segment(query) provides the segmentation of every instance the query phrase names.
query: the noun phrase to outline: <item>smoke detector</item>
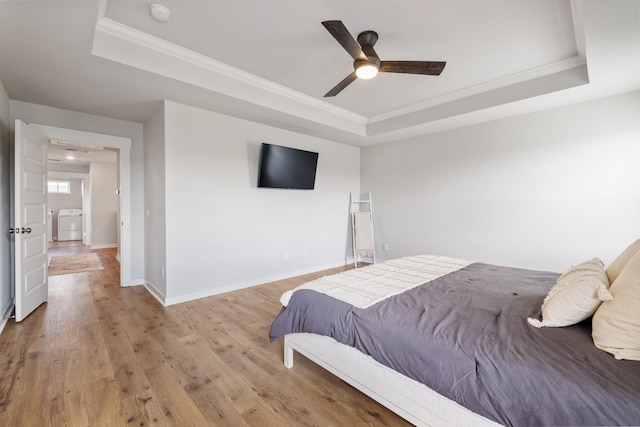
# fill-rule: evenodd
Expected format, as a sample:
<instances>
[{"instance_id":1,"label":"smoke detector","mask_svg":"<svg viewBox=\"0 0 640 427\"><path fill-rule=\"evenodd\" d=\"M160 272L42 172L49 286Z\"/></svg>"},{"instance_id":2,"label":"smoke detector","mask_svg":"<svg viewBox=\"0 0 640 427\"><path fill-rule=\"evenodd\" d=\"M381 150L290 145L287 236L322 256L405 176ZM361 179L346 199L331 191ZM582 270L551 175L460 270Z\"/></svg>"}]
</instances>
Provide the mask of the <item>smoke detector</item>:
<instances>
[{"instance_id":1,"label":"smoke detector","mask_svg":"<svg viewBox=\"0 0 640 427\"><path fill-rule=\"evenodd\" d=\"M160 22L167 22L170 17L170 11L165 5L154 3L149 6L150 13L152 17L156 20Z\"/></svg>"}]
</instances>

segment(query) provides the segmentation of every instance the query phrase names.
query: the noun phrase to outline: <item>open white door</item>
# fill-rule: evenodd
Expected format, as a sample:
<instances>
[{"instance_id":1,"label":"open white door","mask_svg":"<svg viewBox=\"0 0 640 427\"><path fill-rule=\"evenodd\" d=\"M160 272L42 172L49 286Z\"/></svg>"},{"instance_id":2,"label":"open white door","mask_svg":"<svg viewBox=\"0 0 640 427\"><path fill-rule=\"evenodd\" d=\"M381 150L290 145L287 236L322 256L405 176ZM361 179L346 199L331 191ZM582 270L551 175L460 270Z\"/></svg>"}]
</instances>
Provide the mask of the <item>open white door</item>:
<instances>
[{"instance_id":1,"label":"open white door","mask_svg":"<svg viewBox=\"0 0 640 427\"><path fill-rule=\"evenodd\" d=\"M16 120L15 130L14 177L14 205L12 222L15 239L14 252L15 302L15 317L17 322L21 321L39 306L48 300L48 271L47 209L47 138L21 120Z\"/></svg>"}]
</instances>

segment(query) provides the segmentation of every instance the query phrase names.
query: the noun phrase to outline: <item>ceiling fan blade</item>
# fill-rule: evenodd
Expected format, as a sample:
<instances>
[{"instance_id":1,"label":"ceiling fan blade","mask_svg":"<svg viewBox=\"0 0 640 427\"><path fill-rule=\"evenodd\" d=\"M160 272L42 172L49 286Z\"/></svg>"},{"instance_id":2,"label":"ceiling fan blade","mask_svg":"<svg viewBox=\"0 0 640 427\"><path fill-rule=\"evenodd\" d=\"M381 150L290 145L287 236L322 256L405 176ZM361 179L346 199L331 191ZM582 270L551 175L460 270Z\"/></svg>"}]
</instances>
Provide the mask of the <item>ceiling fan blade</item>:
<instances>
[{"instance_id":1,"label":"ceiling fan blade","mask_svg":"<svg viewBox=\"0 0 640 427\"><path fill-rule=\"evenodd\" d=\"M440 75L447 63L443 61L381 61L379 72L405 73L410 74L435 75Z\"/></svg>"},{"instance_id":2,"label":"ceiling fan blade","mask_svg":"<svg viewBox=\"0 0 640 427\"><path fill-rule=\"evenodd\" d=\"M339 93L357 78L355 71L354 71L345 78L328 92L323 96L326 97L332 97L338 94Z\"/></svg>"},{"instance_id":3,"label":"ceiling fan blade","mask_svg":"<svg viewBox=\"0 0 640 427\"><path fill-rule=\"evenodd\" d=\"M355 60L366 60L367 58L359 45L342 22L338 20L334 20L330 21L325 21L321 23L351 56Z\"/></svg>"}]
</instances>

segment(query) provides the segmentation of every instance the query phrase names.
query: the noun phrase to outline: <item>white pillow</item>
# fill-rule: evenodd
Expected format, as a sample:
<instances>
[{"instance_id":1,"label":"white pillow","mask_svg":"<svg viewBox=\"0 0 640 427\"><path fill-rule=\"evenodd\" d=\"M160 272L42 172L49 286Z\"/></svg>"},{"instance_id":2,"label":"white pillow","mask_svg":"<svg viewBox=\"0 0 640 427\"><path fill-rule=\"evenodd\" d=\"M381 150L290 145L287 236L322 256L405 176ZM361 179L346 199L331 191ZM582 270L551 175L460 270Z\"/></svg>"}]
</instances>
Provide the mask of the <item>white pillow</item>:
<instances>
[{"instance_id":1,"label":"white pillow","mask_svg":"<svg viewBox=\"0 0 640 427\"><path fill-rule=\"evenodd\" d=\"M611 293L615 299L602 303L594 315L592 322L592 336L596 347L613 354L616 359L640 360L640 251L628 261L610 288Z\"/></svg>"},{"instance_id":2,"label":"white pillow","mask_svg":"<svg viewBox=\"0 0 640 427\"><path fill-rule=\"evenodd\" d=\"M629 245L606 269L606 273L612 285L622 270L629 261L636 253L640 252L640 238Z\"/></svg>"},{"instance_id":3,"label":"white pillow","mask_svg":"<svg viewBox=\"0 0 640 427\"><path fill-rule=\"evenodd\" d=\"M528 322L535 327L561 327L576 324L592 316L602 301L612 300L612 296L608 290L609 284L607 276L604 270L604 264L600 259L596 258L572 267L558 278L557 282L544 299L542 306L542 321L532 318L528 318Z\"/></svg>"}]
</instances>

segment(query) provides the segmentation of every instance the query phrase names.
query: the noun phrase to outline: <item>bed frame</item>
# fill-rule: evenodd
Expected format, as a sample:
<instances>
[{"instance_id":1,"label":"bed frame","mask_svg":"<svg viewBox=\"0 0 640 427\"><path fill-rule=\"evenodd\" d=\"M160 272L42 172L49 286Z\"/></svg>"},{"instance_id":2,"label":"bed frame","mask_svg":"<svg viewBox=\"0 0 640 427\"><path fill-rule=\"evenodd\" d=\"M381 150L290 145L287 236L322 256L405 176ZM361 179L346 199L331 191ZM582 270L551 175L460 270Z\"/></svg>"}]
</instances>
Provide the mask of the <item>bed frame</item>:
<instances>
[{"instance_id":1,"label":"bed frame","mask_svg":"<svg viewBox=\"0 0 640 427\"><path fill-rule=\"evenodd\" d=\"M292 368L294 350L306 357L415 425L420 426L498 426L500 425L469 410L457 403L437 393L426 386L383 365L356 349L342 344L329 337L307 333L293 333L284 336L284 363L287 368Z\"/></svg>"}]
</instances>

